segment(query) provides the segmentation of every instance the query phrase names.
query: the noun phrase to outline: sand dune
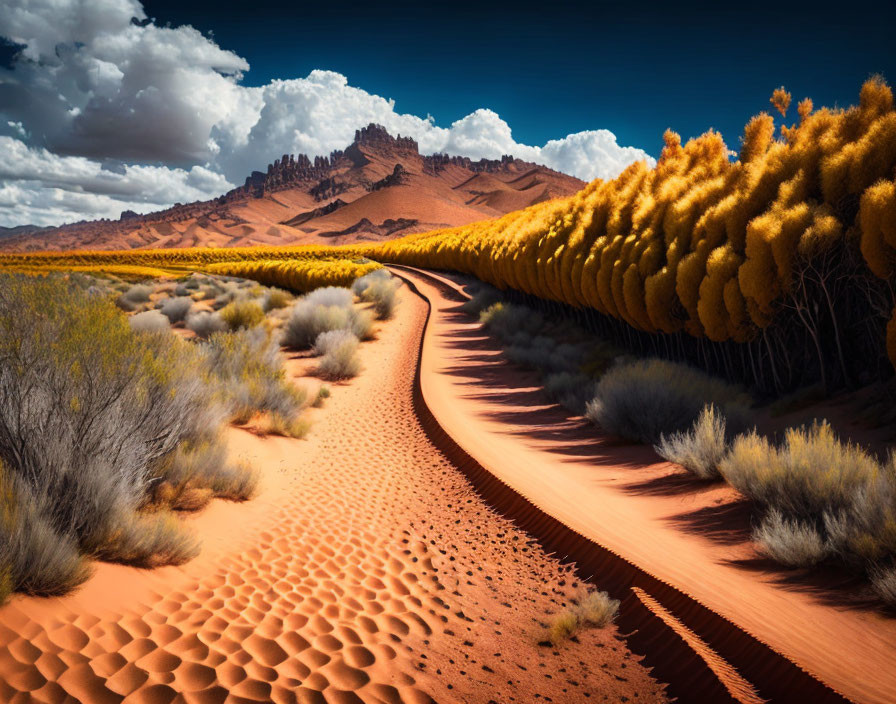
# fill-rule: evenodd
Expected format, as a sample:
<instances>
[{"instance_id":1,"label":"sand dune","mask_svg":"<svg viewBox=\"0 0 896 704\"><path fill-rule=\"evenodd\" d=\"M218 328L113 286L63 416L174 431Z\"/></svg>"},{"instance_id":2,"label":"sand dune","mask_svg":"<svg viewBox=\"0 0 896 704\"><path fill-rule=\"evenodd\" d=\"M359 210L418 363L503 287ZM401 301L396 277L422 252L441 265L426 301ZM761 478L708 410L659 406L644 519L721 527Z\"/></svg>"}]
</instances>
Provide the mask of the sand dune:
<instances>
[{"instance_id":1,"label":"sand dune","mask_svg":"<svg viewBox=\"0 0 896 704\"><path fill-rule=\"evenodd\" d=\"M262 495L242 506L218 502L190 520L203 539L203 554L187 565L148 572L104 564L80 592L60 599L16 598L0 611L0 701L165 702L500 702L663 701L664 691L618 638L616 629L590 630L556 648L536 645L549 616L576 595L578 585L568 569L481 500L460 471L436 447L415 413L413 399L415 371L426 312L425 304L403 288L398 317L383 327L378 340L363 347L364 373L350 384L336 385L324 408L314 411L312 435L306 441L259 437L240 429L230 430L231 449L263 472ZM299 358L289 361L290 373L301 376L313 362Z\"/></svg>"},{"instance_id":2,"label":"sand dune","mask_svg":"<svg viewBox=\"0 0 896 704\"><path fill-rule=\"evenodd\" d=\"M772 691L791 691L780 701L823 701L832 691L805 692L799 669L786 667L789 661L856 702L893 702L896 695L896 671L891 665L896 649L896 620L866 602L860 585L844 582L843 576L813 579L758 558L749 541L750 512L731 488L721 484L706 485L680 476L672 466L660 460L650 448L619 443L599 435L593 426L555 406L541 390L535 375L506 364L497 345L459 308L460 288L448 275L436 275L398 267L432 304L433 312L424 342L421 369L422 392L437 421L458 445L495 477L564 526L631 562L661 587L672 584L693 601L674 596L691 614L694 631L707 631L706 640L737 661L745 677L758 687L761 678ZM698 604L737 627L726 629ZM632 578L622 564L622 584ZM756 637L753 646L736 631ZM761 644L771 646L766 661ZM787 660L775 664L774 652Z\"/></svg>"}]
</instances>

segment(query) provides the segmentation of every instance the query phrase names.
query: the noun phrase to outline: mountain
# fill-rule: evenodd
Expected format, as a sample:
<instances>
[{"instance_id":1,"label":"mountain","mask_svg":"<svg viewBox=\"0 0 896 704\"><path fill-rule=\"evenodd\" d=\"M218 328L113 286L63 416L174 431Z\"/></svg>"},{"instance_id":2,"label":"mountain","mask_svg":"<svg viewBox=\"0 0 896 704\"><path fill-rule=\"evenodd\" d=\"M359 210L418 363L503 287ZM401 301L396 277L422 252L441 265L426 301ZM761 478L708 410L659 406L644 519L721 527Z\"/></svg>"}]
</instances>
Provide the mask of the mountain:
<instances>
[{"instance_id":1,"label":"mountain","mask_svg":"<svg viewBox=\"0 0 896 704\"><path fill-rule=\"evenodd\" d=\"M581 180L507 155L498 160L480 160L442 155L422 156L413 138L391 136L383 127L372 124L356 132L354 142L345 149L312 160L304 155L286 155L268 166L265 172L254 171L241 186L214 200L192 203L141 216L126 210L119 219L82 222L0 238L0 251L152 248L206 246L226 247L259 245L342 244L383 239L495 217L549 199L573 194L585 185Z\"/></svg>"}]
</instances>

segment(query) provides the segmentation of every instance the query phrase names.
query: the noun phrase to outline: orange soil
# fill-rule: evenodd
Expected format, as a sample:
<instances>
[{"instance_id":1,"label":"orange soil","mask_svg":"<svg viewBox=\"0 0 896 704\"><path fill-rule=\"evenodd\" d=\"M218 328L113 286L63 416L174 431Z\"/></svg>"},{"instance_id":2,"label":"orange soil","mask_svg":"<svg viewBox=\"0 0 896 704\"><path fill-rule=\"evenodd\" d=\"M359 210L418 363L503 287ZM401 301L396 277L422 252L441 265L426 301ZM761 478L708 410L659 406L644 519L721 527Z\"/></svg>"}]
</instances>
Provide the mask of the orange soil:
<instances>
[{"instance_id":1,"label":"orange soil","mask_svg":"<svg viewBox=\"0 0 896 704\"><path fill-rule=\"evenodd\" d=\"M432 304L432 316L424 339L421 366L422 395L438 422L460 447L488 471L544 511L587 538L630 560L644 571L682 591L774 649L834 689L858 702L896 702L896 620L881 613L862 591L867 588L840 575L812 575L783 569L758 557L750 541L750 510L729 486L696 482L643 446L632 446L601 435L590 423L557 407L544 395L534 373L523 372L504 361L499 348L457 304L459 286L448 277L401 268L398 273L409 278Z\"/></svg>"},{"instance_id":2,"label":"orange soil","mask_svg":"<svg viewBox=\"0 0 896 704\"><path fill-rule=\"evenodd\" d=\"M309 439L260 438L242 429L229 430L232 451L263 472L261 495L241 505L218 502L188 520L203 538L203 554L185 566L144 571L104 563L80 592L59 599L16 598L0 610L0 701L165 702L487 702L665 700L663 689L620 641L615 628L588 631L554 649L536 645L551 615L575 596L578 586L569 569L481 501L464 477L429 440L413 410L412 387L426 304L403 288L397 319L383 326L378 340L362 347L365 370L352 383L335 385L323 409L312 409L314 425ZM313 361L296 357L288 363L292 375L307 373Z\"/></svg>"}]
</instances>

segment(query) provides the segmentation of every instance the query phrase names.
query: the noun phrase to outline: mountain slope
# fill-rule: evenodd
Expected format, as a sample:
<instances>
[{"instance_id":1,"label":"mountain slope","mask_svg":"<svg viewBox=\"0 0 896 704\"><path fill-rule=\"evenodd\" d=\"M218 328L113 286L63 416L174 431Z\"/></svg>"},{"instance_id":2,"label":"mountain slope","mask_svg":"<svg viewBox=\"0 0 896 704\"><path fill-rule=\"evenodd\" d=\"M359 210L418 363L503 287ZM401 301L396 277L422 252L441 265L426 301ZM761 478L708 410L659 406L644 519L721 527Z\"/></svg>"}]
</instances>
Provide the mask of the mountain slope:
<instances>
[{"instance_id":1,"label":"mountain slope","mask_svg":"<svg viewBox=\"0 0 896 704\"><path fill-rule=\"evenodd\" d=\"M0 239L0 250L11 251L274 245L301 244L340 244L379 240L447 226L461 225L493 217L542 201L578 192L585 184L577 178L507 156L499 160L480 160L442 155L422 156L413 138L391 136L383 127L372 125L356 132L355 139L345 150L333 152L329 157L283 156L264 171L251 173L244 185L214 200L183 205L142 216L126 211L118 221L100 220L13 234Z\"/></svg>"}]
</instances>

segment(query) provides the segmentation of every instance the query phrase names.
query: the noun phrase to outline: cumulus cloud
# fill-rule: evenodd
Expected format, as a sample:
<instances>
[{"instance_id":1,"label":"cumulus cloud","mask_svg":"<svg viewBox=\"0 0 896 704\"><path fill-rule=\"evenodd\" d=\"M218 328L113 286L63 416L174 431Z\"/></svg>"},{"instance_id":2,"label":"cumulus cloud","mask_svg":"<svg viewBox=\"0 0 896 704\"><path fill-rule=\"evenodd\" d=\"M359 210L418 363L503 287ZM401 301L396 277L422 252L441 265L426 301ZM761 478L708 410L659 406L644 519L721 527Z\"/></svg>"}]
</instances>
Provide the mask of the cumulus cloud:
<instances>
[{"instance_id":1,"label":"cumulus cloud","mask_svg":"<svg viewBox=\"0 0 896 704\"><path fill-rule=\"evenodd\" d=\"M0 224L55 223L76 219L116 216L121 209L145 210L217 195L284 153L326 154L349 144L356 129L375 121L393 132L415 137L423 153L442 152L479 159L511 154L586 179L613 177L634 160L651 159L643 150L618 145L615 136L607 130L581 131L536 147L515 142L510 126L492 110L478 109L447 127L437 126L431 118L398 113L393 101L350 85L345 75L318 69L304 78L273 81L259 88L240 85L249 63L191 27L159 27L148 20L138 0L5 0L0 6L0 35L23 47L12 67L0 70L0 152L6 157L0 165ZM7 206L18 197L21 207Z\"/></svg>"},{"instance_id":2,"label":"cumulus cloud","mask_svg":"<svg viewBox=\"0 0 896 704\"><path fill-rule=\"evenodd\" d=\"M210 199L234 187L222 174L200 165L187 169L148 165L115 164L111 166L83 157L61 156L42 148L30 147L20 140L0 135L0 152L7 157L0 164L0 225L32 224L45 225L82 219L117 218L124 208L140 212L150 212L174 203Z\"/></svg>"}]
</instances>

